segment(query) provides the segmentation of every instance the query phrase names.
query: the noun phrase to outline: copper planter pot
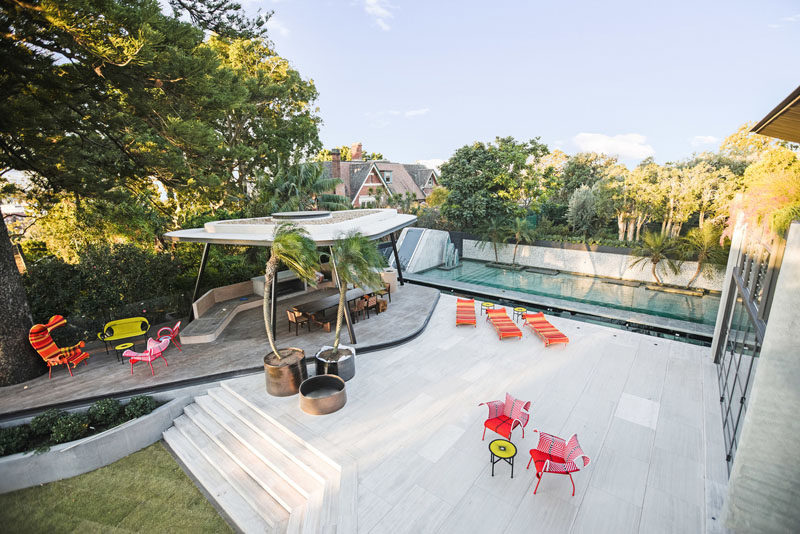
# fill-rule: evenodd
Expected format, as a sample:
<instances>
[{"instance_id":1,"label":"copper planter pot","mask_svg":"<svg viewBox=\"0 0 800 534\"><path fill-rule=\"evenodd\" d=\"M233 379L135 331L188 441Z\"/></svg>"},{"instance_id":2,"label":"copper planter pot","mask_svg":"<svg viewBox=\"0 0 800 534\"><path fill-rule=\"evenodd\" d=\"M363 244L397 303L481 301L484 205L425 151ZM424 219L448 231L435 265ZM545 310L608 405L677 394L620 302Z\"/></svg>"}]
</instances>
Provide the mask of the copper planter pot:
<instances>
[{"instance_id":1,"label":"copper planter pot","mask_svg":"<svg viewBox=\"0 0 800 534\"><path fill-rule=\"evenodd\" d=\"M332 347L325 346L320 349L315 356L315 375L329 374L341 377L344 381L348 381L354 377L355 373L355 349L351 347L340 345L339 348L340 352L347 352L348 354L341 355L338 361L332 362L327 360L328 353L332 353Z\"/></svg>"},{"instance_id":2,"label":"copper planter pot","mask_svg":"<svg viewBox=\"0 0 800 534\"><path fill-rule=\"evenodd\" d=\"M266 389L269 395L282 397L294 395L298 393L301 383L309 377L305 361L305 354L303 350L298 348L278 349L282 359L277 359L271 351L264 358L264 363L266 383Z\"/></svg>"},{"instance_id":3,"label":"copper planter pot","mask_svg":"<svg viewBox=\"0 0 800 534\"><path fill-rule=\"evenodd\" d=\"M300 386L300 406L303 411L312 415L322 415L332 413L337 411L345 405L347 400L345 388L345 382L339 376L333 375L319 375L306 379Z\"/></svg>"}]
</instances>

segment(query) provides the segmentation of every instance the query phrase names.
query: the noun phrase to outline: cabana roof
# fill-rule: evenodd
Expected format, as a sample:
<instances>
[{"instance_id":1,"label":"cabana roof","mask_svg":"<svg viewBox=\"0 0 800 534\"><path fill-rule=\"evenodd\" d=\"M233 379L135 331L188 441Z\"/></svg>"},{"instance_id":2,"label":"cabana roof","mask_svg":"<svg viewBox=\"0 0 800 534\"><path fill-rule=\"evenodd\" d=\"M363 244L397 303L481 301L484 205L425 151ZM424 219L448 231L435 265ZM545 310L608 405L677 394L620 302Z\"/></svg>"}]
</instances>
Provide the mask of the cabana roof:
<instances>
[{"instance_id":1,"label":"cabana roof","mask_svg":"<svg viewBox=\"0 0 800 534\"><path fill-rule=\"evenodd\" d=\"M277 226L284 222L291 222L305 229L318 246L330 246L342 236L354 230L359 232L373 241L412 224L418 219L415 215L401 214L394 209L359 209L333 212L319 211L275 213L268 217L215 221L204 224L204 228L184 229L166 233L165 237L175 242L188 242L233 245L270 246Z\"/></svg>"}]
</instances>

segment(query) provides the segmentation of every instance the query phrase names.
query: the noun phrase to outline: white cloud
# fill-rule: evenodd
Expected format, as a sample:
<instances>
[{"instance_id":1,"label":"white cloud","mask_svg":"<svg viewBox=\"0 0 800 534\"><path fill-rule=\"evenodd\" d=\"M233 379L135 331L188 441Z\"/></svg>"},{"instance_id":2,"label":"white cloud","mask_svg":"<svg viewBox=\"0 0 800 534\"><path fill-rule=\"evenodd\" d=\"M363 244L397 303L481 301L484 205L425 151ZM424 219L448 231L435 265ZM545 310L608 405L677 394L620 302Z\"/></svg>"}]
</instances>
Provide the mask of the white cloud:
<instances>
[{"instance_id":1,"label":"white cloud","mask_svg":"<svg viewBox=\"0 0 800 534\"><path fill-rule=\"evenodd\" d=\"M719 142L719 138L712 136L706 136L698 135L690 139L690 142L693 147L698 147L706 145L710 145L715 144Z\"/></svg>"},{"instance_id":2,"label":"white cloud","mask_svg":"<svg viewBox=\"0 0 800 534\"><path fill-rule=\"evenodd\" d=\"M272 32L282 37L287 37L290 33L289 28L279 19L273 16L268 20L267 24L267 28Z\"/></svg>"},{"instance_id":3,"label":"white cloud","mask_svg":"<svg viewBox=\"0 0 800 534\"><path fill-rule=\"evenodd\" d=\"M374 18L377 25L384 31L388 31L391 29L386 19L390 19L394 16L390 10L393 6L386 0L364 0L364 9L366 13Z\"/></svg>"},{"instance_id":4,"label":"white cloud","mask_svg":"<svg viewBox=\"0 0 800 534\"><path fill-rule=\"evenodd\" d=\"M791 16L782 18L781 20L787 22L800 22L800 14L798 14Z\"/></svg>"},{"instance_id":5,"label":"white cloud","mask_svg":"<svg viewBox=\"0 0 800 534\"><path fill-rule=\"evenodd\" d=\"M419 116L427 114L430 110L429 108L420 108L422 109L409 110L404 113L405 117L408 117Z\"/></svg>"},{"instance_id":6,"label":"white cloud","mask_svg":"<svg viewBox=\"0 0 800 534\"><path fill-rule=\"evenodd\" d=\"M768 24L768 27L774 29L780 28L783 27L779 24Z\"/></svg>"},{"instance_id":7,"label":"white cloud","mask_svg":"<svg viewBox=\"0 0 800 534\"><path fill-rule=\"evenodd\" d=\"M609 155L615 155L625 159L643 159L654 155L655 152L652 146L646 144L646 137L640 134L633 133L610 136L603 134L581 132L573 138L573 142L578 146L581 151L597 152Z\"/></svg>"}]
</instances>

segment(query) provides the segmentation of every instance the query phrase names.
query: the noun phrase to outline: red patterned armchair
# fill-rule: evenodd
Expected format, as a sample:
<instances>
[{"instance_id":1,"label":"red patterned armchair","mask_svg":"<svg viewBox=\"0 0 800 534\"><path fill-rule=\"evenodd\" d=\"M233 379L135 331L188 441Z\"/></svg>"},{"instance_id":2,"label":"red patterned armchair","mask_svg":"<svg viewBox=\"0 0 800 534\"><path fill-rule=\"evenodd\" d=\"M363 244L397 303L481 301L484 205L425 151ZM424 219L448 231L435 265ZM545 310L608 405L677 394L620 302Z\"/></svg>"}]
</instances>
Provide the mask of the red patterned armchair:
<instances>
[{"instance_id":1,"label":"red patterned armchair","mask_svg":"<svg viewBox=\"0 0 800 534\"><path fill-rule=\"evenodd\" d=\"M505 402L501 401L491 401L479 404L488 406L489 412L488 417L484 423L484 428L482 440L485 439L485 435L486 429L491 430L509 440L512 432L518 426L522 426L522 436L524 439L524 428L528 423L530 415L528 411L531 405L531 401L521 401L506 393Z\"/></svg>"},{"instance_id":2,"label":"red patterned armchair","mask_svg":"<svg viewBox=\"0 0 800 534\"><path fill-rule=\"evenodd\" d=\"M85 342L81 341L77 344L71 347L61 348L57 347L51 336L51 331L56 328L65 325L67 322L63 316L55 315L45 324L36 324L30 329L29 336L29 341L33 347L45 361L49 369L49 378L51 378L53 366L65 364L71 376L73 376L70 364L74 368L77 364L89 357L89 353L84 352L80 349L85 346Z\"/></svg>"},{"instance_id":3,"label":"red patterned armchair","mask_svg":"<svg viewBox=\"0 0 800 534\"><path fill-rule=\"evenodd\" d=\"M536 448L530 450L531 459L526 469L530 467L530 463L534 462L538 479L534 494L535 494L544 472L564 475L568 475L572 483L573 488L572 495L575 495L575 486L571 474L589 465L590 461L589 457L585 455L579 444L576 433L566 442L561 438L542 432ZM578 466L579 461L582 465Z\"/></svg>"}]
</instances>

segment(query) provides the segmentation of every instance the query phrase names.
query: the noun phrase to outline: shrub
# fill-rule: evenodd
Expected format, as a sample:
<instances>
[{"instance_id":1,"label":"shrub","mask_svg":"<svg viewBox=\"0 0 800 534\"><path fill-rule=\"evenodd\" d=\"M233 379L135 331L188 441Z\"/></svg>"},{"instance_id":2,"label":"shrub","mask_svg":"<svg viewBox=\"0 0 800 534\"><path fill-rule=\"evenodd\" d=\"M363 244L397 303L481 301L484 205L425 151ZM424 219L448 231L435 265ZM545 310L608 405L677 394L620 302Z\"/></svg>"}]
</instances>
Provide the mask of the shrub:
<instances>
[{"instance_id":1,"label":"shrub","mask_svg":"<svg viewBox=\"0 0 800 534\"><path fill-rule=\"evenodd\" d=\"M152 397L142 395L133 397L125 407L125 413L128 418L131 419L137 418L150 413L159 405Z\"/></svg>"},{"instance_id":2,"label":"shrub","mask_svg":"<svg viewBox=\"0 0 800 534\"><path fill-rule=\"evenodd\" d=\"M90 423L96 426L109 427L114 425L119 422L123 412L122 404L115 399L101 399L94 403L88 410L88 415Z\"/></svg>"},{"instance_id":3,"label":"shrub","mask_svg":"<svg viewBox=\"0 0 800 534\"><path fill-rule=\"evenodd\" d=\"M88 428L89 424L87 415L83 413L68 413L60 417L55 423L52 428L51 439L53 443L63 443L76 440L85 436L88 432Z\"/></svg>"},{"instance_id":4,"label":"shrub","mask_svg":"<svg viewBox=\"0 0 800 534\"><path fill-rule=\"evenodd\" d=\"M0 456L8 455L27 450L30 436L30 427L27 425L21 425L12 427L0 428Z\"/></svg>"},{"instance_id":5,"label":"shrub","mask_svg":"<svg viewBox=\"0 0 800 534\"><path fill-rule=\"evenodd\" d=\"M30 431L37 437L47 437L52 434L52 430L57 420L66 415L66 412L56 409L50 409L33 418L30 424Z\"/></svg>"}]
</instances>

